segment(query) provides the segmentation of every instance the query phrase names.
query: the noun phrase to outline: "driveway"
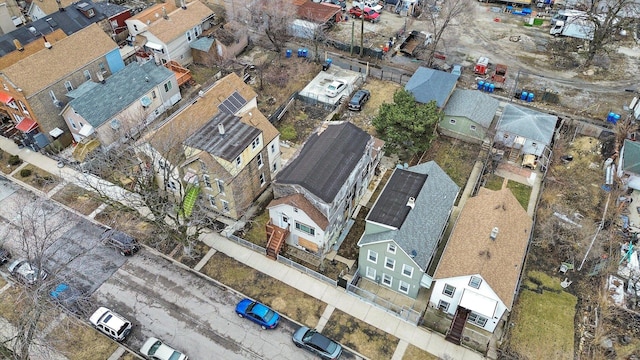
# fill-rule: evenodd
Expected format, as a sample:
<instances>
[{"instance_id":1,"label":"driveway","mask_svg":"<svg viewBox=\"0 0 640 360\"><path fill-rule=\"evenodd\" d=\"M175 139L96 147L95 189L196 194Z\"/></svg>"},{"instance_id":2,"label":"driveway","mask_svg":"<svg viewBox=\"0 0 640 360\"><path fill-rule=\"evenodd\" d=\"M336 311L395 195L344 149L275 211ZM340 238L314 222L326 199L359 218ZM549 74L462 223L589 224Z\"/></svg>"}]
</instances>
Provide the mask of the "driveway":
<instances>
[{"instance_id":1,"label":"driveway","mask_svg":"<svg viewBox=\"0 0 640 360\"><path fill-rule=\"evenodd\" d=\"M133 322L134 328L131 335L125 343L137 351L148 336L155 336L182 350L193 360L218 359L232 360L251 359L315 359L311 354L295 347L291 340L291 334L297 329L296 325L284 319L275 330L263 330L257 325L248 320L239 318L234 312L235 304L242 298L235 293L219 287L201 277L143 249L134 256L94 293L95 303L112 308Z\"/></svg>"}]
</instances>

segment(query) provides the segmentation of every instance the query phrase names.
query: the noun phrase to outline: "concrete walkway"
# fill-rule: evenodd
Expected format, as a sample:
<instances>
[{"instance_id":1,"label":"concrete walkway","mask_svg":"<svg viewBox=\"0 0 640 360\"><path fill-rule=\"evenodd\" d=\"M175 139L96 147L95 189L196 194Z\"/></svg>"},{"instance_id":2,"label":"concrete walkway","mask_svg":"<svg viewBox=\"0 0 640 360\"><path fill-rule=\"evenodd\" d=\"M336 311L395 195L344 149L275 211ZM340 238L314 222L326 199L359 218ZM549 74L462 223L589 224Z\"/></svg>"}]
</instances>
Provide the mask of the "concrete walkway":
<instances>
[{"instance_id":1,"label":"concrete walkway","mask_svg":"<svg viewBox=\"0 0 640 360\"><path fill-rule=\"evenodd\" d=\"M344 289L330 285L283 264L269 259L265 256L248 249L215 232L210 232L202 235L200 240L216 251L219 251L257 270L304 292L327 304L327 318L336 308L379 329L398 338L400 342L394 354L394 359L401 359L408 345L413 345L438 357L463 360L483 359L483 356L474 351L445 341L442 335L408 323L383 310L346 293ZM56 161L27 148L20 149L10 140L0 136L0 149L13 155L19 155L21 159L60 177L64 182L73 183L86 189L98 185L115 199L135 208L143 214L148 213L148 209L136 207L136 195L98 178L77 171L70 167L58 168ZM319 324L307 324L323 327L328 319L321 318Z\"/></svg>"}]
</instances>

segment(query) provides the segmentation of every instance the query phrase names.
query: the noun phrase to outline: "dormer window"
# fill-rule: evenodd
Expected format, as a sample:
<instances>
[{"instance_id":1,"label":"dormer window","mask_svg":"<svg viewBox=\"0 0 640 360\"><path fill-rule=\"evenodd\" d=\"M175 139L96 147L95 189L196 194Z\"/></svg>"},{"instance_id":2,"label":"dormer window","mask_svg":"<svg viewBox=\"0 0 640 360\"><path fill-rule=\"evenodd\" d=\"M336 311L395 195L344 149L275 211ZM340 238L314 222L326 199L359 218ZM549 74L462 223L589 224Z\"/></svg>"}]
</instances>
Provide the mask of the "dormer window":
<instances>
[{"instance_id":1,"label":"dormer window","mask_svg":"<svg viewBox=\"0 0 640 360\"><path fill-rule=\"evenodd\" d=\"M242 160L240 156L238 156L235 161L236 162L236 166L238 167L242 164Z\"/></svg>"},{"instance_id":2,"label":"dormer window","mask_svg":"<svg viewBox=\"0 0 640 360\"><path fill-rule=\"evenodd\" d=\"M69 81L65 81L65 83L64 84L67 91L72 91L74 89L72 83Z\"/></svg>"}]
</instances>

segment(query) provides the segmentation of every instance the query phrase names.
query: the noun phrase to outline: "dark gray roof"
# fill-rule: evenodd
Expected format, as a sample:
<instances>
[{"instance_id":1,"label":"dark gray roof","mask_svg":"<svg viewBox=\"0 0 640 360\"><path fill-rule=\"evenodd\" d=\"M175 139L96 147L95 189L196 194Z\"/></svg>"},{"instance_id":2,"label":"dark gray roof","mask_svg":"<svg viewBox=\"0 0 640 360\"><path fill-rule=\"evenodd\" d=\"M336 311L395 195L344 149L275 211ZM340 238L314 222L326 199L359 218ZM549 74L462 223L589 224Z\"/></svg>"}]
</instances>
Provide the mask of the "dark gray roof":
<instances>
[{"instance_id":1,"label":"dark gray roof","mask_svg":"<svg viewBox=\"0 0 640 360\"><path fill-rule=\"evenodd\" d=\"M456 89L448 101L443 114L450 116L458 116L465 117L485 128L489 128L492 122L499 105L499 101L480 91L476 90Z\"/></svg>"},{"instance_id":2,"label":"dark gray roof","mask_svg":"<svg viewBox=\"0 0 640 360\"><path fill-rule=\"evenodd\" d=\"M497 126L497 130L515 134L531 140L546 144L550 144L553 137L558 117L527 108L510 104L506 104L501 117Z\"/></svg>"},{"instance_id":3,"label":"dark gray roof","mask_svg":"<svg viewBox=\"0 0 640 360\"><path fill-rule=\"evenodd\" d=\"M226 160L230 162L235 160L253 141L261 132L259 129L248 125L240 121L241 118L226 112L218 112L214 118L187 138L184 143L185 145L205 151L208 153ZM219 124L222 124L224 131L224 135L220 135Z\"/></svg>"},{"instance_id":4,"label":"dark gray roof","mask_svg":"<svg viewBox=\"0 0 640 360\"><path fill-rule=\"evenodd\" d=\"M112 2L106 1L99 1L94 3L95 7L103 14L107 17L110 18L119 14L130 11L130 9L124 6L116 4Z\"/></svg>"},{"instance_id":5,"label":"dark gray roof","mask_svg":"<svg viewBox=\"0 0 640 360\"><path fill-rule=\"evenodd\" d=\"M426 104L431 101L435 100L438 107L442 108L455 87L458 77L450 73L423 67L419 67L406 84L405 89L413 94L417 102Z\"/></svg>"},{"instance_id":6,"label":"dark gray roof","mask_svg":"<svg viewBox=\"0 0 640 360\"><path fill-rule=\"evenodd\" d=\"M407 205L410 198L415 199L420 192L428 176L429 175L401 169L396 169L383 190L367 217L367 221L373 222L390 226L397 229L402 225L411 208Z\"/></svg>"},{"instance_id":7,"label":"dark gray roof","mask_svg":"<svg viewBox=\"0 0 640 360\"><path fill-rule=\"evenodd\" d=\"M367 144L371 140L371 136L361 129L350 123L328 123L325 129L312 134L302 148L299 155L280 172L277 176L276 182L282 184L298 184L327 203L331 203L348 178L367 151Z\"/></svg>"},{"instance_id":8,"label":"dark gray roof","mask_svg":"<svg viewBox=\"0 0 640 360\"><path fill-rule=\"evenodd\" d=\"M213 44L215 42L213 38L206 37L202 37L190 43L190 47L193 49L199 50L201 51L208 52Z\"/></svg>"},{"instance_id":9,"label":"dark gray roof","mask_svg":"<svg viewBox=\"0 0 640 360\"><path fill-rule=\"evenodd\" d=\"M398 230L393 230L371 234L366 234L359 240L359 245L363 245L376 242L393 240L408 254L415 253L414 261L425 270L435 253L438 241L447 222L458 193L460 189L455 183L433 160L404 170L395 169L392 178L399 172L401 177L407 176L406 172L413 172L427 176L415 200L415 206L405 217ZM374 214L379 211L378 206L388 206L388 201L384 199L380 200L385 193L394 194L386 189L394 184L388 182L369 215ZM406 204L409 196L408 192L403 199L397 201ZM395 184L405 184L402 182L396 182Z\"/></svg>"},{"instance_id":10,"label":"dark gray roof","mask_svg":"<svg viewBox=\"0 0 640 360\"><path fill-rule=\"evenodd\" d=\"M85 81L85 82L81 84L76 88L68 92L67 92L66 96L70 98L70 99L74 99L78 98L91 91L96 87L101 85L97 83L92 81Z\"/></svg>"},{"instance_id":11,"label":"dark gray roof","mask_svg":"<svg viewBox=\"0 0 640 360\"><path fill-rule=\"evenodd\" d=\"M58 29L62 29L66 35L70 35L91 25L107 18L99 9L96 9L94 17L88 18L78 9L79 5L86 4L85 8L88 7L95 7L95 4L89 0L83 0L66 7L64 11L58 11L38 20L23 25L10 33L0 36L0 57L12 52L16 50L14 39L17 39L23 45L28 44Z\"/></svg>"},{"instance_id":12,"label":"dark gray roof","mask_svg":"<svg viewBox=\"0 0 640 360\"><path fill-rule=\"evenodd\" d=\"M175 76L173 72L161 65L156 65L152 60L143 64L135 62L128 65L123 69L107 78L104 84L100 84L77 98L70 101L69 105L96 129L115 115L130 106L133 102L137 101L159 84L160 84Z\"/></svg>"}]
</instances>

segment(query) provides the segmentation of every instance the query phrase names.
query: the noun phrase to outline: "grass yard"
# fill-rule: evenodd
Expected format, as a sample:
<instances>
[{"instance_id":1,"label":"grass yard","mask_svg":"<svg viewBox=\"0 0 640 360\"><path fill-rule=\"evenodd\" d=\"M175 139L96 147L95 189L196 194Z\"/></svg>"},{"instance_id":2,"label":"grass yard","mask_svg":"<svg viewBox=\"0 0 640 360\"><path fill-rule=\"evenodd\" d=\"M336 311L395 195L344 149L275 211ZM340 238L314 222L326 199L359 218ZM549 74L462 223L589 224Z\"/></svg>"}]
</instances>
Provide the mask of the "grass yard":
<instances>
[{"instance_id":1,"label":"grass yard","mask_svg":"<svg viewBox=\"0 0 640 360\"><path fill-rule=\"evenodd\" d=\"M84 215L89 215L103 203L93 197L91 193L74 184L66 184L61 190L54 194L53 199L70 207Z\"/></svg>"},{"instance_id":2,"label":"grass yard","mask_svg":"<svg viewBox=\"0 0 640 360\"><path fill-rule=\"evenodd\" d=\"M7 283L7 282L4 278L0 276L0 289L4 287Z\"/></svg>"},{"instance_id":3,"label":"grass yard","mask_svg":"<svg viewBox=\"0 0 640 360\"><path fill-rule=\"evenodd\" d=\"M353 349L371 359L376 360L391 359L399 342L399 339L349 315L339 310L334 310L326 326L322 332L329 337Z\"/></svg>"},{"instance_id":4,"label":"grass yard","mask_svg":"<svg viewBox=\"0 0 640 360\"><path fill-rule=\"evenodd\" d=\"M512 329L508 343L510 348L525 358L536 359L574 359L574 322L577 300L575 296L564 291L559 284L561 279L551 277L541 272L532 271L527 274L524 284L528 289L523 289L517 303L511 320L515 325Z\"/></svg>"},{"instance_id":5,"label":"grass yard","mask_svg":"<svg viewBox=\"0 0 640 360\"><path fill-rule=\"evenodd\" d=\"M502 189L504 178L496 175L494 174L489 174L486 179L486 183L485 183L484 187L490 190L498 191L498 190Z\"/></svg>"},{"instance_id":6,"label":"grass yard","mask_svg":"<svg viewBox=\"0 0 640 360\"><path fill-rule=\"evenodd\" d=\"M69 358L69 360L106 359L118 348L117 344L99 333L94 329L80 322L74 318L65 317L63 321L50 332L47 338L55 348Z\"/></svg>"},{"instance_id":7,"label":"grass yard","mask_svg":"<svg viewBox=\"0 0 640 360\"><path fill-rule=\"evenodd\" d=\"M432 143L426 154L422 158L421 162L425 162L433 160L442 168L461 189L465 187L479 153L480 149L480 145L466 143L459 140L443 136L438 136Z\"/></svg>"},{"instance_id":8,"label":"grass yard","mask_svg":"<svg viewBox=\"0 0 640 360\"><path fill-rule=\"evenodd\" d=\"M117 227L117 229L130 235L143 242L147 242L154 237L153 236L154 229L153 225L143 219L136 210L120 210L112 206L107 206L105 209L96 215L95 220L110 227Z\"/></svg>"},{"instance_id":9,"label":"grass yard","mask_svg":"<svg viewBox=\"0 0 640 360\"><path fill-rule=\"evenodd\" d=\"M10 165L10 162L11 156L9 153L5 152L2 150L0 150L0 169L3 173L8 174L12 172L21 165L23 161L17 157L16 161L17 163L13 165Z\"/></svg>"},{"instance_id":10,"label":"grass yard","mask_svg":"<svg viewBox=\"0 0 640 360\"><path fill-rule=\"evenodd\" d=\"M251 225L249 229L242 234L242 238L250 242L258 245L264 247L267 245L267 240L266 229L265 227L269 220L269 212L266 208L263 212L251 220Z\"/></svg>"},{"instance_id":11,"label":"grass yard","mask_svg":"<svg viewBox=\"0 0 640 360\"><path fill-rule=\"evenodd\" d=\"M117 360L138 360L139 358L132 354L133 353L125 352L126 353Z\"/></svg>"},{"instance_id":12,"label":"grass yard","mask_svg":"<svg viewBox=\"0 0 640 360\"><path fill-rule=\"evenodd\" d=\"M438 357L427 352L415 346L410 344L407 348L401 360L438 360Z\"/></svg>"},{"instance_id":13,"label":"grass yard","mask_svg":"<svg viewBox=\"0 0 640 360\"><path fill-rule=\"evenodd\" d=\"M201 272L246 295L264 303L283 314L310 327L316 326L325 308L326 304L302 292L239 262L223 253L216 252L202 269Z\"/></svg>"},{"instance_id":14,"label":"grass yard","mask_svg":"<svg viewBox=\"0 0 640 360\"><path fill-rule=\"evenodd\" d=\"M0 316L4 318L13 324L17 324L20 316L22 291L18 285L15 285L4 291L0 297Z\"/></svg>"},{"instance_id":15,"label":"grass yard","mask_svg":"<svg viewBox=\"0 0 640 360\"><path fill-rule=\"evenodd\" d=\"M15 174L14 173L14 178L18 180L26 183L33 187L42 191L46 193L55 187L60 181L58 177L53 175L50 173L31 164L27 164ZM21 175L28 173L30 174L27 176L23 176Z\"/></svg>"},{"instance_id":16,"label":"grass yard","mask_svg":"<svg viewBox=\"0 0 640 360\"><path fill-rule=\"evenodd\" d=\"M523 207L526 211L527 210L530 197L532 189L531 187L511 180L507 181L507 188L509 188L518 201Z\"/></svg>"}]
</instances>

